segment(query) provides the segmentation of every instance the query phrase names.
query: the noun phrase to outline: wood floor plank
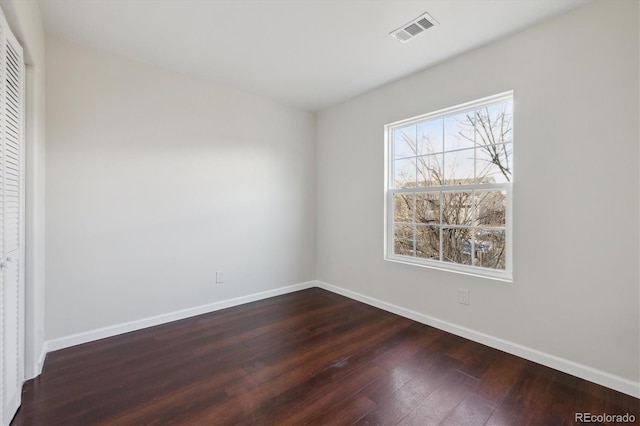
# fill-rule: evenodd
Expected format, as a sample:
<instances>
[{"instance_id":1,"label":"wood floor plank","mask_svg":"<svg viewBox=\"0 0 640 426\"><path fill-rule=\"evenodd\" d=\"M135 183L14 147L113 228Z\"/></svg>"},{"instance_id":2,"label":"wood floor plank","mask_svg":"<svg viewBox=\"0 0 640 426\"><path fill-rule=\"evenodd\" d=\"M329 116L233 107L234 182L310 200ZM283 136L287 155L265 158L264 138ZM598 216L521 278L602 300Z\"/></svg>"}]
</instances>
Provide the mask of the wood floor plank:
<instances>
[{"instance_id":1,"label":"wood floor plank","mask_svg":"<svg viewBox=\"0 0 640 426\"><path fill-rule=\"evenodd\" d=\"M331 413L337 405L356 394L363 388L373 381L377 379L382 371L380 367L371 364L367 364L351 374L349 374L341 381L341 386L332 386L313 384L304 392L302 397L295 398L295 403L291 404L283 410L279 408L275 414L268 417L275 420L276 424L321 424L319 419Z\"/></svg>"},{"instance_id":2,"label":"wood floor plank","mask_svg":"<svg viewBox=\"0 0 640 426\"><path fill-rule=\"evenodd\" d=\"M480 397L476 393L468 392L465 397L441 423L445 424L463 426L484 425L495 409L495 406L489 401Z\"/></svg>"},{"instance_id":3,"label":"wood floor plank","mask_svg":"<svg viewBox=\"0 0 640 426\"><path fill-rule=\"evenodd\" d=\"M480 383L476 392L481 397L491 401L496 405L501 403L515 383L517 379L523 372L524 367L528 364L527 360L496 350L491 356L491 361L489 367L484 371L480 377Z\"/></svg>"},{"instance_id":4,"label":"wood floor plank","mask_svg":"<svg viewBox=\"0 0 640 426\"><path fill-rule=\"evenodd\" d=\"M321 411L313 420L310 424L327 425L349 425L354 424L368 412L377 406L375 403L366 397L360 394L357 394L352 397L342 402L338 402L328 410Z\"/></svg>"},{"instance_id":5,"label":"wood floor plank","mask_svg":"<svg viewBox=\"0 0 640 426\"><path fill-rule=\"evenodd\" d=\"M323 290L315 288L271 298L49 353L42 374L23 386L23 403L11 425L177 425L222 424L272 425L295 424L422 424L571 424L576 412L640 415L639 400L614 391L491 348Z\"/></svg>"},{"instance_id":6,"label":"wood floor plank","mask_svg":"<svg viewBox=\"0 0 640 426\"><path fill-rule=\"evenodd\" d=\"M414 374L412 379L398 389L390 396L380 403L378 407L363 417L358 424L379 425L398 424L424 401L455 372L454 366L444 357L435 360L431 360L421 365L423 369L416 374Z\"/></svg>"},{"instance_id":7,"label":"wood floor plank","mask_svg":"<svg viewBox=\"0 0 640 426\"><path fill-rule=\"evenodd\" d=\"M432 392L410 413L401 420L400 424L418 425L427 418L440 424L458 405L465 397L477 387L479 380L457 370L447 375L447 379L442 383Z\"/></svg>"}]
</instances>

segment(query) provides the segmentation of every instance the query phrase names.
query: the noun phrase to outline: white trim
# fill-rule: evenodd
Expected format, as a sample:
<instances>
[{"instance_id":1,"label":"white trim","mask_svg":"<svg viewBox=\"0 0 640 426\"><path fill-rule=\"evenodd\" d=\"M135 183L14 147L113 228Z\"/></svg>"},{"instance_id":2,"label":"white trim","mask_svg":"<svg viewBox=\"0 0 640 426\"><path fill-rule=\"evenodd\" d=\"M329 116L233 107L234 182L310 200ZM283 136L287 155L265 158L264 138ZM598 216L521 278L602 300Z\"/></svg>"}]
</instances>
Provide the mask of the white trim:
<instances>
[{"instance_id":1,"label":"white trim","mask_svg":"<svg viewBox=\"0 0 640 426\"><path fill-rule=\"evenodd\" d=\"M486 268L468 265L460 265L452 263L443 266L441 261L430 261L429 259L413 258L408 256L396 255L389 255L383 260L412 266L426 267L427 268L459 274L471 276L483 279L487 279L509 283L513 283L513 276L505 273L502 271L496 271ZM448 228L456 227L447 225Z\"/></svg>"},{"instance_id":2,"label":"white trim","mask_svg":"<svg viewBox=\"0 0 640 426\"><path fill-rule=\"evenodd\" d=\"M280 295L310 288L315 286L315 281L310 281L243 296L199 306L141 319L93 330L46 341L43 350L41 357L40 370L42 367L42 362L47 353L57 350L81 344L138 330L215 311L248 303Z\"/></svg>"},{"instance_id":3,"label":"white trim","mask_svg":"<svg viewBox=\"0 0 640 426\"><path fill-rule=\"evenodd\" d=\"M29 380L34 378L40 375L42 371L47 353L46 341L44 342L41 349L39 356L33 360L35 364L33 367L33 371L32 374L25 376L25 380Z\"/></svg>"},{"instance_id":4,"label":"white trim","mask_svg":"<svg viewBox=\"0 0 640 426\"><path fill-rule=\"evenodd\" d=\"M33 379L40 375L42 372L46 355L48 351L46 345L45 341L41 346L39 354L34 353L28 357L30 358L25 357L25 363L29 361L30 368L25 370L23 382Z\"/></svg>"},{"instance_id":5,"label":"white trim","mask_svg":"<svg viewBox=\"0 0 640 426\"><path fill-rule=\"evenodd\" d=\"M318 287L387 311L448 332L543 365L598 384L640 399L640 383L550 354L464 327L426 315L346 289L320 281L315 281Z\"/></svg>"},{"instance_id":6,"label":"white trim","mask_svg":"<svg viewBox=\"0 0 640 426\"><path fill-rule=\"evenodd\" d=\"M484 183L477 185L473 184L463 185L446 185L426 187L403 188L389 189L395 194L410 194L419 192L420 193L434 193L445 192L449 193L454 192L469 192L474 190L479 191L501 190L506 191L511 190L511 183L506 182L504 183Z\"/></svg>"},{"instance_id":7,"label":"white trim","mask_svg":"<svg viewBox=\"0 0 640 426\"><path fill-rule=\"evenodd\" d=\"M388 124L384 127L399 127L414 124L426 120L438 118L457 114L504 102L513 101L514 90L510 90L501 93L476 100L466 102L455 106L442 109L429 113L420 115L405 119L399 120Z\"/></svg>"},{"instance_id":8,"label":"white trim","mask_svg":"<svg viewBox=\"0 0 640 426\"><path fill-rule=\"evenodd\" d=\"M186 318L268 298L314 287L318 287L384 310L500 350L598 384L638 398L640 394L640 383L534 349L445 321L337 286L321 281L311 281L302 283L195 307L130 322L51 340L45 342L38 361L38 375L41 371L47 353L68 347Z\"/></svg>"}]
</instances>

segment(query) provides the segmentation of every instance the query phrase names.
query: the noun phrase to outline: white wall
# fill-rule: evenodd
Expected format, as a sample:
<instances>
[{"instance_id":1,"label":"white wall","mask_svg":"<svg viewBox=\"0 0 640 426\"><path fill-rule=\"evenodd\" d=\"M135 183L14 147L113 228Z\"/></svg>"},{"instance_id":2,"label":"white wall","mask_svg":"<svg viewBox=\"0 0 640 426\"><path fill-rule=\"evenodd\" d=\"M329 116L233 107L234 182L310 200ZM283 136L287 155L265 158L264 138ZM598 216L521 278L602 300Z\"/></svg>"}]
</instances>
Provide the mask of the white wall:
<instances>
[{"instance_id":1,"label":"white wall","mask_svg":"<svg viewBox=\"0 0 640 426\"><path fill-rule=\"evenodd\" d=\"M639 172L639 81L638 1L599 1L368 93L319 114L317 128L317 275L319 280L408 309L635 382L639 382ZM514 145L514 282L508 283L383 261L383 124L509 90L515 90ZM471 289L471 305L457 304L457 288Z\"/></svg>"},{"instance_id":2,"label":"white wall","mask_svg":"<svg viewBox=\"0 0 640 426\"><path fill-rule=\"evenodd\" d=\"M26 169L26 194L25 242L26 246L25 259L25 372L28 379L40 373L45 333L44 327L45 291L45 46L44 31L38 1L26 1L0 0L0 4L15 35L23 47L26 66L26 135L25 139Z\"/></svg>"},{"instance_id":3,"label":"white wall","mask_svg":"<svg viewBox=\"0 0 640 426\"><path fill-rule=\"evenodd\" d=\"M55 39L47 39L47 244L46 336L52 339L311 280L315 278L315 181L314 158L315 116L250 95L181 76L101 51ZM225 284L214 285L217 269L225 272Z\"/></svg>"}]
</instances>

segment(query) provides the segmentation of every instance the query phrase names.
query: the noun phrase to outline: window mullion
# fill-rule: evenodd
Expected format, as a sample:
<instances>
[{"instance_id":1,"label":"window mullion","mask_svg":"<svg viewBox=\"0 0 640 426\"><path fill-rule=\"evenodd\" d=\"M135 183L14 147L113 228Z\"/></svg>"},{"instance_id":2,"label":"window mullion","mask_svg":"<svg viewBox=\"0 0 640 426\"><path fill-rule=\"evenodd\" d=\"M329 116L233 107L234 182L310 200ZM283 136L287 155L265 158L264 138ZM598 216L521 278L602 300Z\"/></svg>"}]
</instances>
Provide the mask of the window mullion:
<instances>
[{"instance_id":1,"label":"window mullion","mask_svg":"<svg viewBox=\"0 0 640 426\"><path fill-rule=\"evenodd\" d=\"M441 190L439 193L439 205L440 209L439 220L439 259L442 263L443 259L443 205L443 194Z\"/></svg>"},{"instance_id":2,"label":"window mullion","mask_svg":"<svg viewBox=\"0 0 640 426\"><path fill-rule=\"evenodd\" d=\"M470 231L471 233L471 265L475 265L475 249L476 217L476 199L475 197L476 191L474 190L471 197L472 219Z\"/></svg>"},{"instance_id":3,"label":"window mullion","mask_svg":"<svg viewBox=\"0 0 640 426\"><path fill-rule=\"evenodd\" d=\"M416 194L415 191L412 198L413 200L412 222L413 242L413 255L417 257L417 237L416 216L416 209L417 205L416 198Z\"/></svg>"}]
</instances>

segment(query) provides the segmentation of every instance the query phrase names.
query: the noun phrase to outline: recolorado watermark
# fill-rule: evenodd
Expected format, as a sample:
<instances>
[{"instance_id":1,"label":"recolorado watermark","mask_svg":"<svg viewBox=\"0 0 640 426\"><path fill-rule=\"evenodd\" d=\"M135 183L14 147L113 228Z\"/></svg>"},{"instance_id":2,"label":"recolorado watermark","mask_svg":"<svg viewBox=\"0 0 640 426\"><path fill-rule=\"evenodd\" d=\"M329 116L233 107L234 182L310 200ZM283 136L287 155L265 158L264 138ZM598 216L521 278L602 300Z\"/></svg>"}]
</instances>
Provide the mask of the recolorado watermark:
<instances>
[{"instance_id":1,"label":"recolorado watermark","mask_svg":"<svg viewBox=\"0 0 640 426\"><path fill-rule=\"evenodd\" d=\"M635 415L629 413L621 414L609 414L605 413L601 414L585 413L580 413L576 412L575 414L574 421L577 423L634 423L636 419Z\"/></svg>"}]
</instances>

